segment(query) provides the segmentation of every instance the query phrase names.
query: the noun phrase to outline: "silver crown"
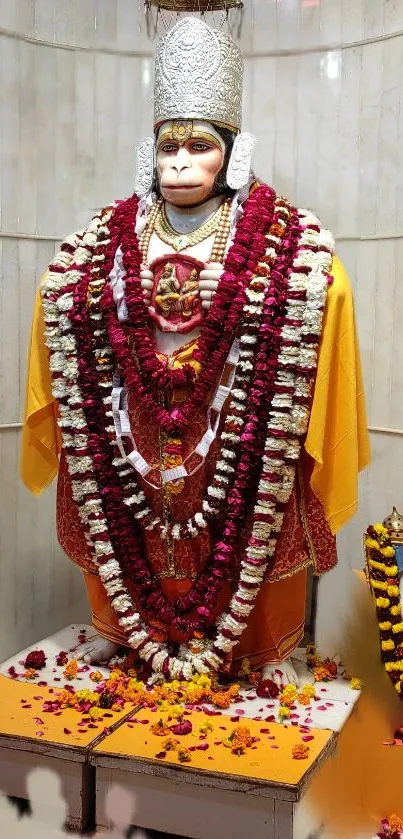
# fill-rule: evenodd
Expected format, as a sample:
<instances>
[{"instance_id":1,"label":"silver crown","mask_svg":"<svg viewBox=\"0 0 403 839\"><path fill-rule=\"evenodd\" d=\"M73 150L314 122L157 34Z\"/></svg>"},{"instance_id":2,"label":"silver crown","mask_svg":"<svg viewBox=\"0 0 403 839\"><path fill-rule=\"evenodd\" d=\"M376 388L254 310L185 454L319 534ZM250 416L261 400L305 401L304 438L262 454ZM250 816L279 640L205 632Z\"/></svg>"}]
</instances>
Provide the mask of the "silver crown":
<instances>
[{"instance_id":1,"label":"silver crown","mask_svg":"<svg viewBox=\"0 0 403 839\"><path fill-rule=\"evenodd\" d=\"M183 118L190 119L201 119L237 130L241 128L243 72L243 59L239 49L227 34L213 29L200 19L184 18L160 39L156 51L154 106L154 128L166 121Z\"/></svg>"}]
</instances>

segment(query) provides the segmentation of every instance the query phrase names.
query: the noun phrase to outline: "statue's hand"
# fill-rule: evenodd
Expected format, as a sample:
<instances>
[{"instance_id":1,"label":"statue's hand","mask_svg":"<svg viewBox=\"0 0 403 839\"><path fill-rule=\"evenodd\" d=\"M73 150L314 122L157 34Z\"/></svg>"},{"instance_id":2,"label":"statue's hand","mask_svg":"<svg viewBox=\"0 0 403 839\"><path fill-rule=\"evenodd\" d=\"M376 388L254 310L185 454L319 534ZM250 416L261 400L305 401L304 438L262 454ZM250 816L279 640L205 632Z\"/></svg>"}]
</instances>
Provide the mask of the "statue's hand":
<instances>
[{"instance_id":1,"label":"statue's hand","mask_svg":"<svg viewBox=\"0 0 403 839\"><path fill-rule=\"evenodd\" d=\"M154 276L152 272L148 269L142 266L140 273L141 286L146 305L149 305L151 298L151 294L153 286Z\"/></svg>"},{"instance_id":2,"label":"statue's hand","mask_svg":"<svg viewBox=\"0 0 403 839\"><path fill-rule=\"evenodd\" d=\"M207 264L207 267L200 272L199 281L200 298L202 302L202 307L207 310L211 307L212 299L217 289L219 281L223 273L224 269L222 264L212 262Z\"/></svg>"}]
</instances>

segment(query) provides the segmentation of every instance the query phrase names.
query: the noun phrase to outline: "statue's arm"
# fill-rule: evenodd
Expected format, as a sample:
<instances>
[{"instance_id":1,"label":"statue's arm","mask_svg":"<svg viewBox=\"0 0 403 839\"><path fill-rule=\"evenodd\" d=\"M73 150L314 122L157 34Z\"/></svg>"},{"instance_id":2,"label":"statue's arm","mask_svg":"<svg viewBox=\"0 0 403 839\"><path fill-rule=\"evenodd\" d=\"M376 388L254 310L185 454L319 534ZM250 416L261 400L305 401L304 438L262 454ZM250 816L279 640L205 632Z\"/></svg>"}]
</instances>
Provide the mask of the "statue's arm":
<instances>
[{"instance_id":1,"label":"statue's arm","mask_svg":"<svg viewBox=\"0 0 403 839\"><path fill-rule=\"evenodd\" d=\"M23 422L20 462L21 478L27 488L34 494L40 494L52 481L58 472L60 449L60 433L57 423L57 406L52 394L51 376L49 368L49 355L44 336L45 328L40 290L38 289L34 310L28 359L25 411Z\"/></svg>"},{"instance_id":2,"label":"statue's arm","mask_svg":"<svg viewBox=\"0 0 403 839\"><path fill-rule=\"evenodd\" d=\"M370 455L360 355L355 320L353 296L348 276L340 260L335 256L332 268L333 284L329 287L318 359L317 373L310 419L305 448L314 461L311 483L313 491L322 504L332 532L336 533L355 513L358 500L358 473L369 464Z\"/></svg>"}]
</instances>

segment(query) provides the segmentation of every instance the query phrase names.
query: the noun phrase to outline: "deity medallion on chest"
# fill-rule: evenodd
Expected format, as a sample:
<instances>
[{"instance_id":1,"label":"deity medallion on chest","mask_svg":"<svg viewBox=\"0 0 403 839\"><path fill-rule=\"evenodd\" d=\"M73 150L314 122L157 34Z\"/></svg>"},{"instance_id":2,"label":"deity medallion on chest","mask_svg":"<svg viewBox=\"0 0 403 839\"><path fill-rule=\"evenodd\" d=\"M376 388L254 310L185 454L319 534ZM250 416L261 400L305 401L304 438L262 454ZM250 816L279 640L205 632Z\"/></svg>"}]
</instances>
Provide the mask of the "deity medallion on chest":
<instances>
[{"instance_id":1,"label":"deity medallion on chest","mask_svg":"<svg viewBox=\"0 0 403 839\"><path fill-rule=\"evenodd\" d=\"M223 263L230 230L230 200L226 199L215 213L199 228L189 233L179 233L171 227L165 214L162 200L158 201L151 211L147 224L140 241L144 263L147 263L148 252L152 235L155 233L161 241L174 249L175 253L164 254L154 259L147 267L153 277L150 303L148 309L150 316L161 331L186 334L201 326L204 312L199 293L199 283L200 273L206 265L202 262L184 251L212 238L212 246L209 263Z\"/></svg>"},{"instance_id":2,"label":"deity medallion on chest","mask_svg":"<svg viewBox=\"0 0 403 839\"><path fill-rule=\"evenodd\" d=\"M150 267L154 276L154 280L149 311L151 317L162 331L185 334L200 326L203 312L199 295L199 275L204 266L201 262L188 255L182 254L170 254L154 260Z\"/></svg>"}]
</instances>

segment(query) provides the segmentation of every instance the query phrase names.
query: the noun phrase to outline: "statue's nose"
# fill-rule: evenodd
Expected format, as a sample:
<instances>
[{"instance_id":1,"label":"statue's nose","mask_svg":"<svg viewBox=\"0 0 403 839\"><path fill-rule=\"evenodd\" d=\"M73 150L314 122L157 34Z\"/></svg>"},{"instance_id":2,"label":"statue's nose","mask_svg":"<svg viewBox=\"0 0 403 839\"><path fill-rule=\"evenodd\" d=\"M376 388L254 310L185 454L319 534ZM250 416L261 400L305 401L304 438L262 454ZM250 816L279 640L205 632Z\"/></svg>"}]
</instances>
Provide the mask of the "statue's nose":
<instances>
[{"instance_id":1,"label":"statue's nose","mask_svg":"<svg viewBox=\"0 0 403 839\"><path fill-rule=\"evenodd\" d=\"M184 170L191 167L191 161L190 156L186 148L180 148L177 153L175 159L172 164L178 175Z\"/></svg>"}]
</instances>

